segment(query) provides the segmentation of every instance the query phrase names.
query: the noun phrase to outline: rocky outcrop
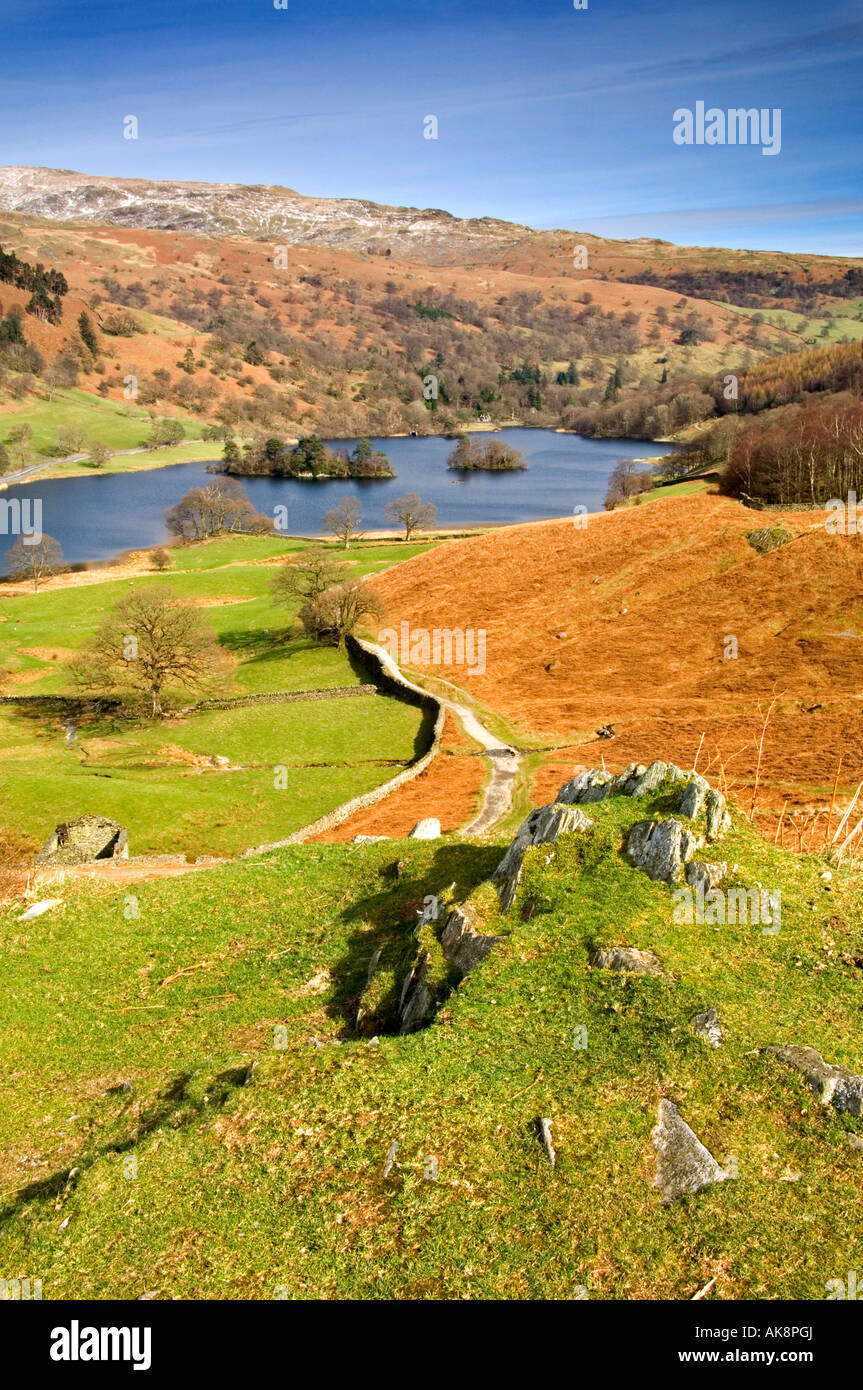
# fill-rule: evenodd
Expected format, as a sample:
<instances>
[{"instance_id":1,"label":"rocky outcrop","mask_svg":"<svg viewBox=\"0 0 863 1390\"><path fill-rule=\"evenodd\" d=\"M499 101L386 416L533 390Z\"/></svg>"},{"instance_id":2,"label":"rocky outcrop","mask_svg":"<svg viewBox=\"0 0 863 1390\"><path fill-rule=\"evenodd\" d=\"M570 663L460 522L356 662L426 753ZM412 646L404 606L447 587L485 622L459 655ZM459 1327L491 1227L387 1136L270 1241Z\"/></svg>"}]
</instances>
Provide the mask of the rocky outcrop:
<instances>
[{"instance_id":1,"label":"rocky outcrop","mask_svg":"<svg viewBox=\"0 0 863 1390\"><path fill-rule=\"evenodd\" d=\"M662 967L657 957L651 951L644 951L633 947L615 946L608 948L596 948L589 954L589 963L591 967L629 973L647 975L662 975Z\"/></svg>"},{"instance_id":2,"label":"rocky outcrop","mask_svg":"<svg viewBox=\"0 0 863 1390\"><path fill-rule=\"evenodd\" d=\"M582 811L571 805L554 803L537 809L531 813L522 825L505 856L492 876L497 888L502 912L507 912L512 905L520 879L524 855L529 848L537 845L554 843L561 834L587 830L594 824Z\"/></svg>"},{"instance_id":3,"label":"rocky outcrop","mask_svg":"<svg viewBox=\"0 0 863 1390\"><path fill-rule=\"evenodd\" d=\"M586 804L602 801L612 796L638 797L656 789L665 782L685 782L691 776L676 766L657 760L647 766L639 764L630 764L624 772L614 775L603 769L592 769L581 774L562 787L558 795L557 802L567 804Z\"/></svg>"},{"instance_id":4,"label":"rocky outcrop","mask_svg":"<svg viewBox=\"0 0 863 1390\"><path fill-rule=\"evenodd\" d=\"M824 1105L832 1104L836 1110L856 1116L863 1114L863 1077L854 1073L842 1066L827 1063L817 1051L809 1046L787 1044L765 1048L764 1052L801 1074L812 1091Z\"/></svg>"},{"instance_id":5,"label":"rocky outcrop","mask_svg":"<svg viewBox=\"0 0 863 1390\"><path fill-rule=\"evenodd\" d=\"M666 1099L659 1102L658 1122L652 1133L652 1142L656 1157L656 1173L654 1185L660 1191L664 1204L668 1204L683 1196L697 1192L710 1185L727 1180L729 1176L682 1118L676 1106Z\"/></svg>"},{"instance_id":6,"label":"rocky outcrop","mask_svg":"<svg viewBox=\"0 0 863 1390\"><path fill-rule=\"evenodd\" d=\"M476 913L468 903L452 909L448 915L441 938L441 945L446 959L457 967L464 976L468 973L487 956L493 946L500 938L482 930Z\"/></svg>"},{"instance_id":7,"label":"rocky outcrop","mask_svg":"<svg viewBox=\"0 0 863 1390\"><path fill-rule=\"evenodd\" d=\"M500 937L487 925L511 910L521 879L525 855L530 848L554 845L561 835L589 832L595 824L581 806L601 802L612 796L640 797L668 786L672 802L687 819L710 815L715 829L728 820L724 799L701 777L659 760L647 765L633 764L616 776L601 768L585 771L562 786L555 801L530 812L491 877L497 900L485 901L482 887L466 902L449 910L440 938L435 933L434 948L464 976L484 960ZM639 822L630 830L626 848L631 863L647 872L651 878L673 884L685 877L691 886L712 886L728 872L725 864L701 863L693 857L705 838L681 820L673 817ZM428 1015L436 988L429 989L430 958L419 949L402 987L399 1011L403 1031L420 1025ZM652 952L619 945L592 950L589 964L595 968L640 975L663 975L662 964ZM412 831L413 838L426 838L425 821Z\"/></svg>"},{"instance_id":8,"label":"rocky outcrop","mask_svg":"<svg viewBox=\"0 0 863 1390\"><path fill-rule=\"evenodd\" d=\"M128 845L126 828L111 820L92 814L87 814L73 821L59 825L35 857L35 862L44 865L79 865L99 860L128 858Z\"/></svg>"},{"instance_id":9,"label":"rocky outcrop","mask_svg":"<svg viewBox=\"0 0 863 1390\"><path fill-rule=\"evenodd\" d=\"M694 855L698 847L698 840L694 833L679 820L673 818L665 821L644 821L636 823L629 832L626 849L630 862L643 871L653 880L671 884L681 881L685 867Z\"/></svg>"}]
</instances>

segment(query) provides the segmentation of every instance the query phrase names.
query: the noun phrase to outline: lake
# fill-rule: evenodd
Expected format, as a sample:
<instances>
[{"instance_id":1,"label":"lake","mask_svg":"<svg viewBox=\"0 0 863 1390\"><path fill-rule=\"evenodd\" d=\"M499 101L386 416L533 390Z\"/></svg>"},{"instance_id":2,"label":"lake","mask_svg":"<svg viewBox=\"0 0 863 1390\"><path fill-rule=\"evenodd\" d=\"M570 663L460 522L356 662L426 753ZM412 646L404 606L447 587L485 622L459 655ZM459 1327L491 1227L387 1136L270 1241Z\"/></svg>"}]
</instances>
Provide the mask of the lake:
<instances>
[{"instance_id":1,"label":"lake","mask_svg":"<svg viewBox=\"0 0 863 1390\"><path fill-rule=\"evenodd\" d=\"M323 514L348 494L359 497L364 530L385 529L384 508L389 501L411 490L438 507L438 525L447 528L500 525L571 515L576 507L601 511L610 474L620 460L667 453L674 446L627 440L597 440L540 429L506 428L477 438L497 438L523 452L529 469L520 472L456 474L446 469L446 459L455 442L441 437L373 439L373 445L384 450L398 474L397 479L300 481L266 478L239 479L256 509L272 516L277 505L288 506L288 532L308 536L320 533ZM192 487L215 481L204 463L191 463L138 472L26 481L0 494L0 500L42 499L42 531L60 541L67 564L110 560L120 551L157 545L167 538L162 515ZM14 539L0 534L0 558L4 559ZM329 440L331 448L353 449L355 441Z\"/></svg>"}]
</instances>

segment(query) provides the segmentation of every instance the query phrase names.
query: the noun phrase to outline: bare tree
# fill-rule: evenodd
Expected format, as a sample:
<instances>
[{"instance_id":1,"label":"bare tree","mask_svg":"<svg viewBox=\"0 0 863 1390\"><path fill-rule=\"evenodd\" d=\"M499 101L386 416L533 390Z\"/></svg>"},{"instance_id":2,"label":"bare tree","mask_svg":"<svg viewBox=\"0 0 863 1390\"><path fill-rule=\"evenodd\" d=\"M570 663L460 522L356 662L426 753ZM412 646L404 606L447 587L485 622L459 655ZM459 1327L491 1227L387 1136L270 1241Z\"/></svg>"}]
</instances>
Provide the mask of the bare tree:
<instances>
[{"instance_id":1,"label":"bare tree","mask_svg":"<svg viewBox=\"0 0 863 1390\"><path fill-rule=\"evenodd\" d=\"M49 401L53 402L58 390L67 384L67 374L61 369L55 366L47 367L42 376L42 381Z\"/></svg>"},{"instance_id":2,"label":"bare tree","mask_svg":"<svg viewBox=\"0 0 863 1390\"><path fill-rule=\"evenodd\" d=\"M320 547L302 552L280 567L272 583L272 594L275 602L290 604L295 601L305 602L316 598L330 588L345 582L349 573L348 568L334 559L331 551Z\"/></svg>"},{"instance_id":3,"label":"bare tree","mask_svg":"<svg viewBox=\"0 0 863 1390\"><path fill-rule=\"evenodd\" d=\"M94 468L101 468L111 457L111 449L101 441L95 440L90 443L88 461Z\"/></svg>"},{"instance_id":4,"label":"bare tree","mask_svg":"<svg viewBox=\"0 0 863 1390\"><path fill-rule=\"evenodd\" d=\"M345 549L349 548L352 539L356 539L360 537L359 527L362 517L361 510L358 500L351 496L345 496L338 505L326 513L323 519L323 525L326 530L337 537L342 543Z\"/></svg>"},{"instance_id":5,"label":"bare tree","mask_svg":"<svg viewBox=\"0 0 863 1390\"><path fill-rule=\"evenodd\" d=\"M8 440L9 451L18 467L23 468L27 463L31 455L33 430L27 422L13 426L9 431Z\"/></svg>"},{"instance_id":6,"label":"bare tree","mask_svg":"<svg viewBox=\"0 0 863 1390\"><path fill-rule=\"evenodd\" d=\"M263 534L273 529L273 520L255 510L241 485L233 480L221 482L191 489L179 502L165 511L165 524L170 533L187 542L202 541L213 535L232 533Z\"/></svg>"},{"instance_id":7,"label":"bare tree","mask_svg":"<svg viewBox=\"0 0 863 1390\"><path fill-rule=\"evenodd\" d=\"M82 426L72 425L67 425L58 430L55 445L55 450L58 456L64 457L84 451L87 446L87 436L86 431Z\"/></svg>"},{"instance_id":8,"label":"bare tree","mask_svg":"<svg viewBox=\"0 0 863 1390\"><path fill-rule=\"evenodd\" d=\"M653 474L651 469L640 469L634 460L621 460L611 474L605 501L605 509L610 510L653 488Z\"/></svg>"},{"instance_id":9,"label":"bare tree","mask_svg":"<svg viewBox=\"0 0 863 1390\"><path fill-rule=\"evenodd\" d=\"M405 530L404 542L409 541L414 531L431 529L437 520L437 507L432 503L423 502L418 493L410 492L386 504L384 515L386 519L403 526Z\"/></svg>"},{"instance_id":10,"label":"bare tree","mask_svg":"<svg viewBox=\"0 0 863 1390\"><path fill-rule=\"evenodd\" d=\"M300 610L300 619L306 631L322 640L331 642L339 647L344 647L346 637L352 633L362 618L384 619L385 611L380 596L367 585L358 580L352 580L329 589L306 602Z\"/></svg>"},{"instance_id":11,"label":"bare tree","mask_svg":"<svg viewBox=\"0 0 863 1390\"><path fill-rule=\"evenodd\" d=\"M132 592L120 601L102 623L89 643L70 665L73 676L84 687L101 692L108 690L130 690L144 694L154 717L161 716L164 693L173 686L196 691L206 690L227 668L230 660L213 631L195 609L182 605L175 593L160 587Z\"/></svg>"},{"instance_id":12,"label":"bare tree","mask_svg":"<svg viewBox=\"0 0 863 1390\"><path fill-rule=\"evenodd\" d=\"M19 537L7 556L7 572L10 578L19 580L28 579L33 580L34 592L38 592L41 580L66 571L62 549L59 542L49 535L43 535L36 544L28 544L23 537Z\"/></svg>"}]
</instances>

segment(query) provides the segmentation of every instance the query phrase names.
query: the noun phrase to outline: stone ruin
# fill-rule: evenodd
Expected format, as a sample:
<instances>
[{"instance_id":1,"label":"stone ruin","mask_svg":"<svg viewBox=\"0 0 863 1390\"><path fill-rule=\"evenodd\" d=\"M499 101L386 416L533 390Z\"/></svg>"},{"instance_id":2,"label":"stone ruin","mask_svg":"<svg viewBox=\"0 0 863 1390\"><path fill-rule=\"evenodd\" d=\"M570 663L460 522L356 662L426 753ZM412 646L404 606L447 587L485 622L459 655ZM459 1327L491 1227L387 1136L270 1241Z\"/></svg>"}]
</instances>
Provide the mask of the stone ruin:
<instances>
[{"instance_id":1,"label":"stone ruin","mask_svg":"<svg viewBox=\"0 0 863 1390\"><path fill-rule=\"evenodd\" d=\"M58 826L35 857L35 863L42 865L75 865L107 860L119 860L128 858L128 841L126 828L111 820L97 815L89 814Z\"/></svg>"}]
</instances>

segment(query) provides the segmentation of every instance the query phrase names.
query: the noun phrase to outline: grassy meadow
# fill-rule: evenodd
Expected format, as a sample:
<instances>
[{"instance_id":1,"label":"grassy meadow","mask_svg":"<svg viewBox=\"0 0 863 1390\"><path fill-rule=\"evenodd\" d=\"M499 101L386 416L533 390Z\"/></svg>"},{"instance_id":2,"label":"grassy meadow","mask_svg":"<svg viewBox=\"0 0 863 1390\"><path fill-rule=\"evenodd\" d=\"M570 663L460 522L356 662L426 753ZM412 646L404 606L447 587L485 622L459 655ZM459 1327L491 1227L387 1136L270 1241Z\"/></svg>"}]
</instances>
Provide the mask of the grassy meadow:
<instances>
[{"instance_id":1,"label":"grassy meadow","mask_svg":"<svg viewBox=\"0 0 863 1390\"><path fill-rule=\"evenodd\" d=\"M66 746L65 718L16 706L0 706L0 821L41 842L58 823L89 811L106 815L129 826L131 853L229 854L283 837L353 796L386 781L417 755L427 734L420 711L388 696L370 696L203 712L153 723L104 716L76 726L78 748ZM228 697L353 686L368 683L367 673L354 666L345 652L290 635L293 612L272 602L270 587L279 559L304 548L304 542L269 538L237 537L172 551L173 571L80 584L56 582L38 594L6 595L0 585L0 692L6 695L76 694L67 663L132 585L169 589L199 608L232 658L231 670L218 693ZM392 544L353 549L348 558L356 574L374 573L425 548ZM201 759L228 758L229 770L202 767ZM287 787L276 785L276 767L288 768Z\"/></svg>"},{"instance_id":2,"label":"grassy meadow","mask_svg":"<svg viewBox=\"0 0 863 1390\"><path fill-rule=\"evenodd\" d=\"M22 406L16 406L0 411L0 442L8 445L9 433L17 425L28 424L32 429L31 446L34 457L31 461L38 462L38 456L55 457L58 432L67 426L79 426L86 430L89 438L97 440L114 449L136 448L147 442L152 423L150 414L137 404L105 399L76 388L57 390L52 399L37 397ZM194 437L200 434L201 422L189 416L181 420L187 435Z\"/></svg>"},{"instance_id":3,"label":"grassy meadow","mask_svg":"<svg viewBox=\"0 0 863 1390\"><path fill-rule=\"evenodd\" d=\"M818 864L769 847L738 817L723 848L742 882L782 887L782 929L772 936L757 926L675 926L670 889L628 866L619 850L628 825L670 806L661 789L637 803L620 797L588 808L597 830L530 853L512 913L485 923L502 938L489 957L445 999L429 1028L410 1036L359 1037L353 1023L375 950L407 943L425 894L461 901L498 863L505 841L300 846L181 879L121 889L78 883L63 891L63 905L29 925L0 918L6 987L0 1007L0 1057L9 1101L2 1118L0 1262L9 1275L40 1277L46 1298L220 1298L573 1299L689 1299L713 1277L717 1299L820 1299L826 1282L859 1264L863 1164L851 1142L863 1123L817 1103L797 1075L758 1053L770 1043L807 1042L832 1061L860 1068L861 940L853 877L841 873L825 888ZM660 1095L671 1098L708 1148L737 1177L664 1208L653 1188L650 1136ZM616 942L652 949L663 963L662 977L623 976L589 968L588 949ZM692 1032L690 1018L718 1007L726 1040L716 1052ZM539 1115L551 1119L558 1166L551 1171L533 1125Z\"/></svg>"}]
</instances>

